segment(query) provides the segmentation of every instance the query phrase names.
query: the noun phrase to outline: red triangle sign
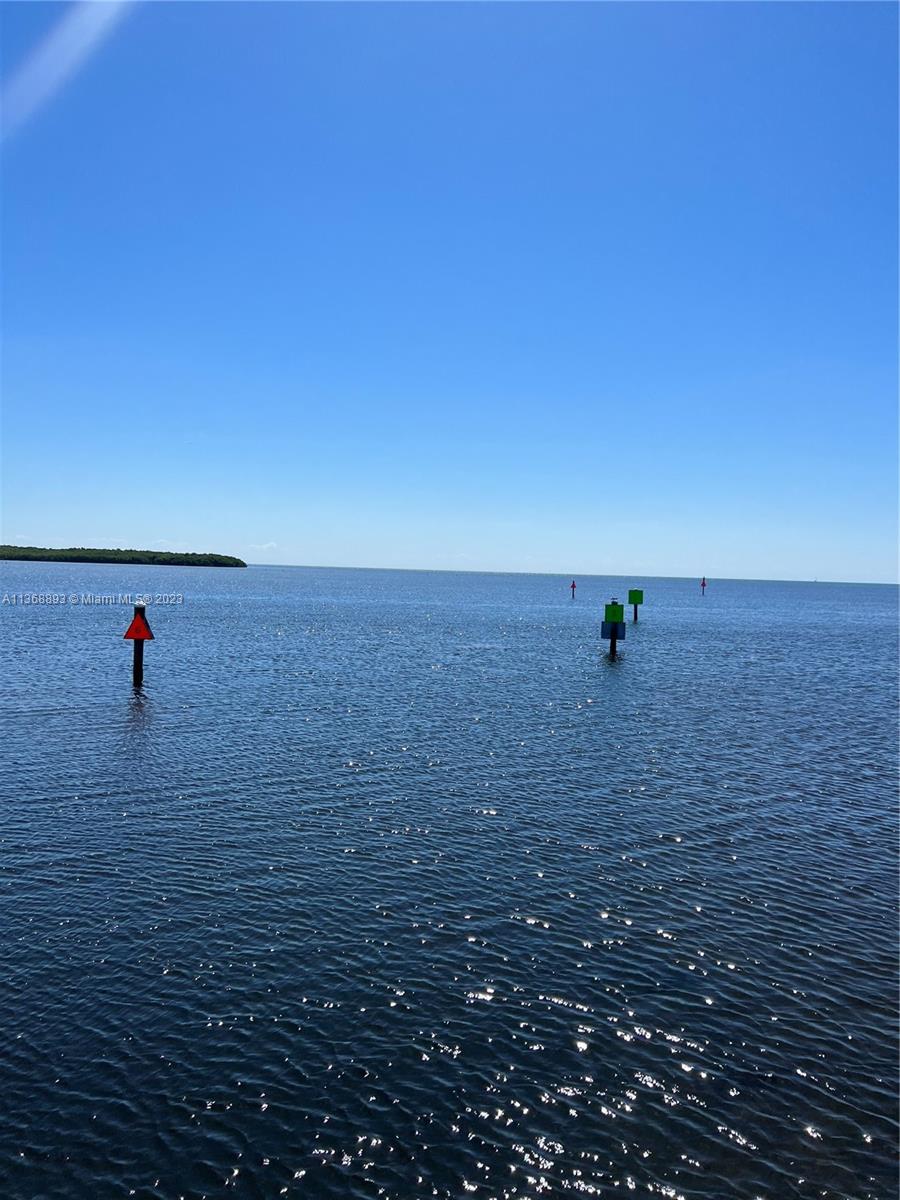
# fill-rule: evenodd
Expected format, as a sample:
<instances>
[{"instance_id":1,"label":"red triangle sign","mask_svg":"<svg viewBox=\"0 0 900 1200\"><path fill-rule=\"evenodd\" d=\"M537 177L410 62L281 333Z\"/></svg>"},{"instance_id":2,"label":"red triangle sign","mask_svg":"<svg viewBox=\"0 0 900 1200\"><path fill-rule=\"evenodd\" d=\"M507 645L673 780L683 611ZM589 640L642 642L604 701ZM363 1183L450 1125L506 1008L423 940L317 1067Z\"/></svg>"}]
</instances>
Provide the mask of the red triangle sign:
<instances>
[{"instance_id":1,"label":"red triangle sign","mask_svg":"<svg viewBox=\"0 0 900 1200\"><path fill-rule=\"evenodd\" d=\"M136 640L153 640L154 636L143 614L136 614L133 619L128 629L123 636L125 639Z\"/></svg>"}]
</instances>

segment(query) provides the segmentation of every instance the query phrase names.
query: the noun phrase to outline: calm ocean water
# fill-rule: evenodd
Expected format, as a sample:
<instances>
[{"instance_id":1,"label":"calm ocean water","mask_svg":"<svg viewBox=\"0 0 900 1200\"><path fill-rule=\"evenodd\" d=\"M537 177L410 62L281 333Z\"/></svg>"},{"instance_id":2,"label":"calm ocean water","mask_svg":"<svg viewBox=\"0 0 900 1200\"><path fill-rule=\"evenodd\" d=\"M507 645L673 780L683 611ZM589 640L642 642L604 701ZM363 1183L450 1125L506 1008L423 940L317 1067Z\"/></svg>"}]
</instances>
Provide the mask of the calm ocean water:
<instances>
[{"instance_id":1,"label":"calm ocean water","mask_svg":"<svg viewBox=\"0 0 900 1200\"><path fill-rule=\"evenodd\" d=\"M0 1194L4 1199L265 1197L370 1198L660 1195L675 1198L894 1198L897 1184L897 591L894 587L714 581L702 600L695 581L581 578L575 604L562 577L264 568L243 571L4 563L3 594L182 594L184 603L151 605L144 692L131 691L128 605L2 604L3 823L0 838ZM602 602L643 583L646 603L613 664L598 639Z\"/></svg>"}]
</instances>

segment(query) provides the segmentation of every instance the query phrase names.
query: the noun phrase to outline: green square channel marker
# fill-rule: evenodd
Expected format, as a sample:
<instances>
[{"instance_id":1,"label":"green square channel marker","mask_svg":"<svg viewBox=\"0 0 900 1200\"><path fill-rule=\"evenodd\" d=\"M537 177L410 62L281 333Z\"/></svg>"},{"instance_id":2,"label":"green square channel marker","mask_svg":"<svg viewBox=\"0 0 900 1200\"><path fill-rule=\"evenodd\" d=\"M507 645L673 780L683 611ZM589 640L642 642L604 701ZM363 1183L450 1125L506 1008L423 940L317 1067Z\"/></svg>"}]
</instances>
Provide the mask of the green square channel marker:
<instances>
[{"instance_id":1,"label":"green square channel marker","mask_svg":"<svg viewBox=\"0 0 900 1200\"><path fill-rule=\"evenodd\" d=\"M628 593L628 603L632 605L639 605L643 604L643 590L639 589L630 589Z\"/></svg>"},{"instance_id":2,"label":"green square channel marker","mask_svg":"<svg viewBox=\"0 0 900 1200\"><path fill-rule=\"evenodd\" d=\"M612 623L618 623L624 621L624 606L620 603L614 602L605 604L605 612L604 621Z\"/></svg>"}]
</instances>

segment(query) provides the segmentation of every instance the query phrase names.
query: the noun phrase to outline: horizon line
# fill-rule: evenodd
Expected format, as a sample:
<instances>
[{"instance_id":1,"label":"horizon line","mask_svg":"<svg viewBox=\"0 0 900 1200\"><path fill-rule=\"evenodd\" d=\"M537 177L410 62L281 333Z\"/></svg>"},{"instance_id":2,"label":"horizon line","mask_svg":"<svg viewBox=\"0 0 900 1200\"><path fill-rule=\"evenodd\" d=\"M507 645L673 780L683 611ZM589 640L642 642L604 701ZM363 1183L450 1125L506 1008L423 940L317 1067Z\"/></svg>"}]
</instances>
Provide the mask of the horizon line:
<instances>
[{"instance_id":1,"label":"horizon line","mask_svg":"<svg viewBox=\"0 0 900 1200\"><path fill-rule=\"evenodd\" d=\"M496 575L517 575L546 577L626 580L630 579L699 580L701 575L657 575L635 571L612 573L551 571L547 570L509 570L477 568L406 566L380 566L349 564L307 563L283 563L242 560L249 567L360 571L393 571L411 573L430 573ZM710 574L702 577L727 582L759 582L900 587L900 578L888 580L827 579L802 577L782 578L766 576L734 576ZM32 566L42 562L55 566L88 565L169 566L174 564L159 563L127 564L79 563L37 558L0 560L11 562L29 562ZM95 547L23 547L29 548L55 550L102 549L111 551L136 548L119 546ZM162 553L187 554L215 554L221 557L241 557L218 551L169 551ZM4 543L12 548L19 548L20 542ZM162 552L155 548L152 553Z\"/></svg>"},{"instance_id":2,"label":"horizon line","mask_svg":"<svg viewBox=\"0 0 900 1200\"><path fill-rule=\"evenodd\" d=\"M247 561L247 567L257 567L326 570L391 571L411 573L432 573L498 575L520 575L563 578L570 574L577 581L579 572L541 571L420 567L395 567L302 563L268 563ZM629 579L699 580L703 578L725 582L761 582L821 584L900 587L900 579L889 581L792 578L779 578L764 576L739 577L719 575L700 576L690 575L677 576L655 575L638 572L610 573L582 572L579 577L590 579Z\"/></svg>"}]
</instances>

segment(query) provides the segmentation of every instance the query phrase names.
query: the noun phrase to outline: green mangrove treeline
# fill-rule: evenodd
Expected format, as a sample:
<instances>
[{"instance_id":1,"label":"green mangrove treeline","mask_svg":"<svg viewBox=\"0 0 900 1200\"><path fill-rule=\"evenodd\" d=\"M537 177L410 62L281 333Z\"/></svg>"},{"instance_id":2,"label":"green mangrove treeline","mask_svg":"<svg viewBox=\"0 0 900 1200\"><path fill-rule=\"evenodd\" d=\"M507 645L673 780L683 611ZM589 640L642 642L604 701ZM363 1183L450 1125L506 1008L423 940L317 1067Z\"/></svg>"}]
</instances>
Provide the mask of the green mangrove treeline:
<instances>
[{"instance_id":1,"label":"green mangrove treeline","mask_svg":"<svg viewBox=\"0 0 900 1200\"><path fill-rule=\"evenodd\" d=\"M192 566L242 567L247 565L243 560L231 556L208 553L175 553L149 550L77 548L58 549L24 546L0 545L0 559L84 563L111 563Z\"/></svg>"}]
</instances>

